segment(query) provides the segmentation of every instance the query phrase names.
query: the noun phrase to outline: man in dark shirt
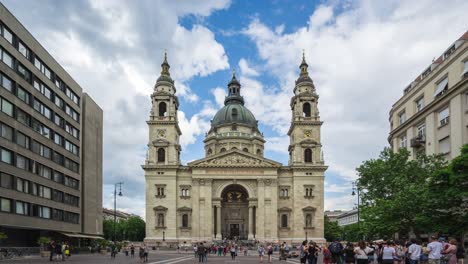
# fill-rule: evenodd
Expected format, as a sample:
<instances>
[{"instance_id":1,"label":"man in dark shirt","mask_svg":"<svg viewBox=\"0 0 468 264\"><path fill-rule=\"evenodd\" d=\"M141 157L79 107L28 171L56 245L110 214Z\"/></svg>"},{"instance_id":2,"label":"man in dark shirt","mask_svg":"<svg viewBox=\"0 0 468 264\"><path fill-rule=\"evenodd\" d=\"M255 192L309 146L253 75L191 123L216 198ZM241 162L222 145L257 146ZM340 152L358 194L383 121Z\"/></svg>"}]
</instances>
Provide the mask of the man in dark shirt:
<instances>
[{"instance_id":1,"label":"man in dark shirt","mask_svg":"<svg viewBox=\"0 0 468 264\"><path fill-rule=\"evenodd\" d=\"M205 247L204 247L203 243L200 243L200 244L197 250L198 255L199 259L199 262L204 262Z\"/></svg>"}]
</instances>

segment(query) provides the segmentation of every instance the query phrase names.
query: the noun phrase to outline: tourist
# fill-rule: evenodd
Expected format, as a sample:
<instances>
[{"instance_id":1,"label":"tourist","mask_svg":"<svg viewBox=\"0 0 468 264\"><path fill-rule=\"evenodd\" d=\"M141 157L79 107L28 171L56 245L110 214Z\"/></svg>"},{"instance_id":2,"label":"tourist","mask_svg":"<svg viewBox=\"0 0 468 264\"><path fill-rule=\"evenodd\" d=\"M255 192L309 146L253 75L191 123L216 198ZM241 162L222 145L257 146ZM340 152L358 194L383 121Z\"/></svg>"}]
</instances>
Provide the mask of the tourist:
<instances>
[{"instance_id":1,"label":"tourist","mask_svg":"<svg viewBox=\"0 0 468 264\"><path fill-rule=\"evenodd\" d=\"M198 249L196 243L193 247L194 254L195 258L198 258Z\"/></svg>"},{"instance_id":2,"label":"tourist","mask_svg":"<svg viewBox=\"0 0 468 264\"><path fill-rule=\"evenodd\" d=\"M340 242L339 239L335 239L335 241L330 245L329 249L332 255L332 263L337 264L341 264L341 257L343 253L343 246Z\"/></svg>"},{"instance_id":3,"label":"tourist","mask_svg":"<svg viewBox=\"0 0 468 264\"><path fill-rule=\"evenodd\" d=\"M428 244L427 249L428 254L429 252L428 259L429 257L428 263L431 264L440 264L441 255L443 248L443 246L441 242L437 241L437 240L435 236L431 236L431 243Z\"/></svg>"},{"instance_id":4,"label":"tourist","mask_svg":"<svg viewBox=\"0 0 468 264\"><path fill-rule=\"evenodd\" d=\"M144 262L148 262L149 248L145 243L144 246Z\"/></svg>"},{"instance_id":5,"label":"tourist","mask_svg":"<svg viewBox=\"0 0 468 264\"><path fill-rule=\"evenodd\" d=\"M307 241L305 241L307 240L303 241L300 247L300 263L306 263L307 257Z\"/></svg>"},{"instance_id":6,"label":"tourist","mask_svg":"<svg viewBox=\"0 0 468 264\"><path fill-rule=\"evenodd\" d=\"M56 261L57 260L63 260L63 256L62 247L60 243L56 243L55 246Z\"/></svg>"},{"instance_id":7,"label":"tourist","mask_svg":"<svg viewBox=\"0 0 468 264\"><path fill-rule=\"evenodd\" d=\"M236 247L235 245L231 245L230 248L231 259L234 260L235 260L236 256Z\"/></svg>"},{"instance_id":8,"label":"tourist","mask_svg":"<svg viewBox=\"0 0 468 264\"><path fill-rule=\"evenodd\" d=\"M405 263L405 250L403 246L401 240L400 242L396 242L395 249L395 251L394 264L401 264Z\"/></svg>"},{"instance_id":9,"label":"tourist","mask_svg":"<svg viewBox=\"0 0 468 264\"><path fill-rule=\"evenodd\" d=\"M248 247L246 244L244 247L244 256L248 256Z\"/></svg>"},{"instance_id":10,"label":"tourist","mask_svg":"<svg viewBox=\"0 0 468 264\"><path fill-rule=\"evenodd\" d=\"M355 258L354 247L352 243L350 242L348 242L345 249L344 248L345 259L345 263L350 264L354 264L355 262Z\"/></svg>"},{"instance_id":11,"label":"tourist","mask_svg":"<svg viewBox=\"0 0 468 264\"><path fill-rule=\"evenodd\" d=\"M70 251L70 247L68 242L65 243L65 248L64 252L65 256L67 259L71 256Z\"/></svg>"},{"instance_id":12,"label":"tourist","mask_svg":"<svg viewBox=\"0 0 468 264\"><path fill-rule=\"evenodd\" d=\"M273 247L270 242L267 247L268 261L270 263L272 263Z\"/></svg>"},{"instance_id":13,"label":"tourist","mask_svg":"<svg viewBox=\"0 0 468 264\"><path fill-rule=\"evenodd\" d=\"M381 251L382 259L382 263L385 264L393 264L395 255L394 243L390 241L391 242L384 242Z\"/></svg>"},{"instance_id":14,"label":"tourist","mask_svg":"<svg viewBox=\"0 0 468 264\"><path fill-rule=\"evenodd\" d=\"M366 255L368 255L368 263L370 264L374 264L375 257L376 251L376 247L374 243L369 242L368 245L368 246L372 251Z\"/></svg>"},{"instance_id":15,"label":"tourist","mask_svg":"<svg viewBox=\"0 0 468 264\"><path fill-rule=\"evenodd\" d=\"M365 241L362 240L358 242L358 246L354 248L354 251L356 259L357 264L367 264L369 263L369 259L368 255L371 253L373 253L373 249L372 249L366 245Z\"/></svg>"},{"instance_id":16,"label":"tourist","mask_svg":"<svg viewBox=\"0 0 468 264\"><path fill-rule=\"evenodd\" d=\"M143 263L144 261L144 251L143 247L140 246L139 249L139 253L140 263Z\"/></svg>"},{"instance_id":17,"label":"tourist","mask_svg":"<svg viewBox=\"0 0 468 264\"><path fill-rule=\"evenodd\" d=\"M205 250L203 243L200 243L197 249L199 263L202 262L204 262L204 258Z\"/></svg>"},{"instance_id":18,"label":"tourist","mask_svg":"<svg viewBox=\"0 0 468 264\"><path fill-rule=\"evenodd\" d=\"M53 257L55 252L55 243L53 240L49 243L48 248L50 252L50 261L53 261Z\"/></svg>"},{"instance_id":19,"label":"tourist","mask_svg":"<svg viewBox=\"0 0 468 264\"><path fill-rule=\"evenodd\" d=\"M307 250L308 254L308 258L307 256L308 262L308 264L316 264L317 262L318 257L319 249L315 242L311 241L310 242Z\"/></svg>"},{"instance_id":20,"label":"tourist","mask_svg":"<svg viewBox=\"0 0 468 264\"><path fill-rule=\"evenodd\" d=\"M133 244L131 244L130 248L131 258L134 258L135 252L135 248Z\"/></svg>"},{"instance_id":21,"label":"tourist","mask_svg":"<svg viewBox=\"0 0 468 264\"><path fill-rule=\"evenodd\" d=\"M259 258L260 259L260 263L263 263L263 259L265 252L265 247L264 249L263 245L260 244L258 248Z\"/></svg>"},{"instance_id":22,"label":"tourist","mask_svg":"<svg viewBox=\"0 0 468 264\"><path fill-rule=\"evenodd\" d=\"M420 261L422 251L422 247L416 243L416 239L411 239L411 244L408 248L408 250L407 250L410 263L411 264L418 264L419 259Z\"/></svg>"},{"instance_id":23,"label":"tourist","mask_svg":"<svg viewBox=\"0 0 468 264\"><path fill-rule=\"evenodd\" d=\"M457 242L454 238L449 241L449 245L443 252L445 255L444 259L447 264L457 264L458 261L457 256Z\"/></svg>"},{"instance_id":24,"label":"tourist","mask_svg":"<svg viewBox=\"0 0 468 264\"><path fill-rule=\"evenodd\" d=\"M332 262L332 258L331 253L328 247L329 247L329 244L328 244L323 247L323 263L326 264L330 264Z\"/></svg>"}]
</instances>

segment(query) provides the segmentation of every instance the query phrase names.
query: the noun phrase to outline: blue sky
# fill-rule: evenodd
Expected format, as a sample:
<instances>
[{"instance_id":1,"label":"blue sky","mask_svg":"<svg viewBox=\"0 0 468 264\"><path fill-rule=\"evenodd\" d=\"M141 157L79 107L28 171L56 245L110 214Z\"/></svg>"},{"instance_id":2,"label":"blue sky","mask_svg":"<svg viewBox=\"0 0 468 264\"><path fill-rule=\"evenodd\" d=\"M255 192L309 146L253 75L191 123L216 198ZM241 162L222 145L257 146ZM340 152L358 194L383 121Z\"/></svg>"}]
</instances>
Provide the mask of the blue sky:
<instances>
[{"instance_id":1,"label":"blue sky","mask_svg":"<svg viewBox=\"0 0 468 264\"><path fill-rule=\"evenodd\" d=\"M186 162L203 157L203 138L209 127L209 121L221 106L232 69L237 69L247 107L254 113L267 140L265 156L286 164L290 115L289 103L304 48L310 73L319 95L319 109L323 121L322 136L326 163L330 166L326 173L325 202L326 209L350 209L356 201L351 195L351 182L356 178L355 169L362 161L375 157L386 146L389 129L388 114L392 104L402 95L403 89L468 28L464 11L468 10L468 1L445 1L430 0L406 1L228 1L103 1L5 0L4 4L97 102L104 109L104 206L112 207L113 182L124 181L123 194L118 203L122 210L144 215L144 173L140 166L144 161L148 136L146 123L151 105L150 97L166 48L180 101L179 119L182 132L182 160Z\"/></svg>"}]
</instances>

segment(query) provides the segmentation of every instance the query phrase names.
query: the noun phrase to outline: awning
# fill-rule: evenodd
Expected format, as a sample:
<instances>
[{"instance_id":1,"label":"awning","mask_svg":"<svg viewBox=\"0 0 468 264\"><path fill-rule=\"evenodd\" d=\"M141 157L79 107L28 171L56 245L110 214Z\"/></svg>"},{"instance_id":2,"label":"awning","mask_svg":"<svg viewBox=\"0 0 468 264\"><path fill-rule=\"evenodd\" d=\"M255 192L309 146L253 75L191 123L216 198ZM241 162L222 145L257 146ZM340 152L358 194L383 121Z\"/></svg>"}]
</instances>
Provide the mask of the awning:
<instances>
[{"instance_id":1,"label":"awning","mask_svg":"<svg viewBox=\"0 0 468 264\"><path fill-rule=\"evenodd\" d=\"M61 234L62 234L69 237L83 238L96 239L104 239L104 238L100 236L90 235L81 234L71 233L67 233L61 232Z\"/></svg>"}]
</instances>

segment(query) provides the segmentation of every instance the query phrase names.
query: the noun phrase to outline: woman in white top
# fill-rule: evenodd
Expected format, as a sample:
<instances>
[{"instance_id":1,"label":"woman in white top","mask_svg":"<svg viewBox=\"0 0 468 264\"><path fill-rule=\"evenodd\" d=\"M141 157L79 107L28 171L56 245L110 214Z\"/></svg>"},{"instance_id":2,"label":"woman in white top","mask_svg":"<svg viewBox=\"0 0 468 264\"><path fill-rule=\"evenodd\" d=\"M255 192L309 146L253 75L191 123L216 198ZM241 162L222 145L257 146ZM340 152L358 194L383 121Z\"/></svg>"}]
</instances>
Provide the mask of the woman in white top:
<instances>
[{"instance_id":1,"label":"woman in white top","mask_svg":"<svg viewBox=\"0 0 468 264\"><path fill-rule=\"evenodd\" d=\"M354 251L357 262L357 264L368 264L368 254L372 252L374 250L368 247L367 247L365 242L361 240L358 244L358 247L355 247Z\"/></svg>"},{"instance_id":2,"label":"woman in white top","mask_svg":"<svg viewBox=\"0 0 468 264\"><path fill-rule=\"evenodd\" d=\"M388 244L386 243L385 242L382 249L382 264L393 264L394 262L395 253L394 244L393 242L389 242Z\"/></svg>"}]
</instances>

